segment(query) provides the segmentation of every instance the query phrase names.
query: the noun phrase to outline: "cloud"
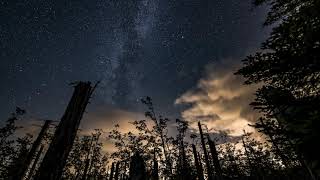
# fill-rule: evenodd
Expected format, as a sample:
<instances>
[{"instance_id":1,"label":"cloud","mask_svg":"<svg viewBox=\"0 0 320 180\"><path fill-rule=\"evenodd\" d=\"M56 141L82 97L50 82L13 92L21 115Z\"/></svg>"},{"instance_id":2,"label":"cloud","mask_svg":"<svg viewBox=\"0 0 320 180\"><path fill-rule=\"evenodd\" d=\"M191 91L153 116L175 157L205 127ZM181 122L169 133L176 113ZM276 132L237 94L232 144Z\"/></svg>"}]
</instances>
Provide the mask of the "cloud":
<instances>
[{"instance_id":1,"label":"cloud","mask_svg":"<svg viewBox=\"0 0 320 180\"><path fill-rule=\"evenodd\" d=\"M103 106L96 109L92 112L89 112L84 118L81 123L81 127L80 127L84 132L91 131L95 129L101 129L104 131L111 131L115 124L119 124L120 125L120 129L118 129L122 132L125 132L134 130L134 126L129 123L135 120L139 120L144 118L144 114L142 113L133 112L117 108L110 106Z\"/></svg>"},{"instance_id":2,"label":"cloud","mask_svg":"<svg viewBox=\"0 0 320 180\"><path fill-rule=\"evenodd\" d=\"M130 132L135 133L139 132L135 128L130 122L137 120L145 119L144 115L143 113L133 112L126 110L117 108L113 106L105 106L107 105L95 108L94 107L94 111L89 111L89 113L85 115L81 122L80 127L80 131L78 131L78 135L82 136L83 135L89 135L96 129L100 129L104 132L101 137L101 141L103 144L103 152L113 152L117 150L115 147L113 142L108 139L108 134L114 127L117 123L120 126L118 130L123 133Z\"/></svg>"},{"instance_id":3,"label":"cloud","mask_svg":"<svg viewBox=\"0 0 320 180\"><path fill-rule=\"evenodd\" d=\"M258 85L252 86L243 85L244 80L239 76L235 76L233 73L240 67L240 63L238 63L233 59L227 59L223 61L215 64L207 64L205 78L200 79L196 87L186 92L176 99L175 104L181 104L190 105L180 114L184 119L190 122L192 128L197 129L196 123L200 120L204 124L213 132L227 132L229 136L239 136L243 134L243 130L250 132L254 132L254 129L247 124L254 122L260 115L248 104L254 100L254 93L258 87Z\"/></svg>"}]
</instances>

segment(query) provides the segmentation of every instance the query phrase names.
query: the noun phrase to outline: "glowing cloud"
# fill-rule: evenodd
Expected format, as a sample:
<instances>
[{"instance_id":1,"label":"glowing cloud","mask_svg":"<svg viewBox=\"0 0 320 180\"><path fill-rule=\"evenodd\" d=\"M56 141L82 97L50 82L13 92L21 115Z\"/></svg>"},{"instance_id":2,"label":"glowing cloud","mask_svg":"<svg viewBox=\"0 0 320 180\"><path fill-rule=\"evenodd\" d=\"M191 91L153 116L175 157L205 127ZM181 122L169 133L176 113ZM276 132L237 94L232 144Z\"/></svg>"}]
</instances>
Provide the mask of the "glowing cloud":
<instances>
[{"instance_id":1,"label":"glowing cloud","mask_svg":"<svg viewBox=\"0 0 320 180\"><path fill-rule=\"evenodd\" d=\"M125 110L116 108L111 106L104 106L97 109L93 112L88 113L81 122L80 126L80 130L78 131L78 135L89 135L96 129L100 129L104 132L101 137L101 141L103 144L103 152L114 152L116 149L114 145L114 142L110 141L108 137L109 133L114 127L117 123L119 126L119 131L123 133L131 132L136 133L138 132L135 128L130 122L137 120L145 119L144 114Z\"/></svg>"},{"instance_id":2,"label":"glowing cloud","mask_svg":"<svg viewBox=\"0 0 320 180\"><path fill-rule=\"evenodd\" d=\"M224 131L230 136L238 136L243 134L243 130L250 132L254 131L253 127L248 126L249 123L255 121L259 115L248 104L254 100L254 93L258 86L247 86L243 85L243 79L240 77L233 74L239 67L239 65L235 64L233 60L229 59L219 64L211 64L206 67L206 77L201 79L198 83L197 87L186 92L175 101L175 104L184 104L191 105L180 114L184 119L190 122L192 128L197 129L196 124L199 120L204 124L213 132L219 132Z\"/></svg>"}]
</instances>

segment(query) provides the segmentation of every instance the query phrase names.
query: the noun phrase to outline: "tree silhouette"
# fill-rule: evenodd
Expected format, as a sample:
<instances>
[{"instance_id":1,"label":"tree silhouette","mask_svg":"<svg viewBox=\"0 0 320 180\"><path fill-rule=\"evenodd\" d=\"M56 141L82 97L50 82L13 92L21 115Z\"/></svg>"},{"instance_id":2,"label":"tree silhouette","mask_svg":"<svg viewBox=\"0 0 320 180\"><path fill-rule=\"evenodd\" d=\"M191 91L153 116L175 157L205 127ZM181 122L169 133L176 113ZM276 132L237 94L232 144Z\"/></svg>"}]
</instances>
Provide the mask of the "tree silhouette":
<instances>
[{"instance_id":1,"label":"tree silhouette","mask_svg":"<svg viewBox=\"0 0 320 180\"><path fill-rule=\"evenodd\" d=\"M14 114L13 112L6 122L5 126L0 128L0 176L3 177L8 177L9 175L8 173L9 169L13 167L11 164L13 162L17 155L22 149L20 151L19 149L25 146L21 146L18 150L15 145L15 141L12 137L17 129L21 128L16 125L16 121L20 119L27 112L16 106L16 110ZM23 139L19 139L21 145L22 145Z\"/></svg>"},{"instance_id":2,"label":"tree silhouette","mask_svg":"<svg viewBox=\"0 0 320 180\"><path fill-rule=\"evenodd\" d=\"M109 155L104 153L102 150L103 143L102 145L100 138L101 132L97 129L89 136L76 137L73 147L67 160L67 162L63 172L63 179L84 179L97 178L106 176L106 168L109 161Z\"/></svg>"},{"instance_id":3,"label":"tree silhouette","mask_svg":"<svg viewBox=\"0 0 320 180\"><path fill-rule=\"evenodd\" d=\"M320 171L320 163L319 146L314 146L315 142L320 138L319 120L320 114L319 109L316 104L319 104L320 96L320 38L319 34L320 30L320 5L319 1L312 0L308 1L301 0L293 1L271 0L254 0L255 5L269 4L271 7L264 25L275 25L270 36L262 45L261 51L249 56L243 60L244 66L236 73L245 77L247 84L258 83L263 83L262 87L257 91L255 101L251 104L262 112L266 121L276 121L280 125L287 140L293 146L292 148L298 157L306 160L305 167L310 170L310 167L319 177ZM292 163L286 159L285 155L281 155L284 163ZM281 150L277 150L279 155ZM279 143L283 146L283 142Z\"/></svg>"}]
</instances>

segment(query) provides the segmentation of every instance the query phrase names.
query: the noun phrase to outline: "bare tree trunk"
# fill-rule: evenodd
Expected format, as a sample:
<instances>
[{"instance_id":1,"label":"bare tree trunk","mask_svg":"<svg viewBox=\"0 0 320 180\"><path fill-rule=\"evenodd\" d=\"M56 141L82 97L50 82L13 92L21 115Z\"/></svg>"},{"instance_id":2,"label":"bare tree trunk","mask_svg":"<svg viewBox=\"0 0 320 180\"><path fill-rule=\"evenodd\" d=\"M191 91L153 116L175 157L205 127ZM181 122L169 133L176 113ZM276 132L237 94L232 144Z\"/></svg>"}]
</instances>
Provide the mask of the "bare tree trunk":
<instances>
[{"instance_id":1,"label":"bare tree trunk","mask_svg":"<svg viewBox=\"0 0 320 180\"><path fill-rule=\"evenodd\" d=\"M161 141L162 145L165 158L166 165L168 165L168 167L167 167L169 171L171 177L172 175L172 165L170 157L169 157L166 149L166 145L165 140L163 135L163 131L161 130L160 134L161 138Z\"/></svg>"},{"instance_id":2,"label":"bare tree trunk","mask_svg":"<svg viewBox=\"0 0 320 180\"><path fill-rule=\"evenodd\" d=\"M200 171L201 171L203 176L204 176L203 172L204 174L204 169L203 169L201 156L199 152L196 154L198 154L199 162Z\"/></svg>"},{"instance_id":3,"label":"bare tree trunk","mask_svg":"<svg viewBox=\"0 0 320 180\"><path fill-rule=\"evenodd\" d=\"M19 168L23 166L23 164L25 161L26 156L28 155L28 151L27 146L24 145L19 148L19 152L17 157L13 159L10 165L8 172L8 180L15 180L15 176L17 171L19 171Z\"/></svg>"},{"instance_id":4,"label":"bare tree trunk","mask_svg":"<svg viewBox=\"0 0 320 180\"><path fill-rule=\"evenodd\" d=\"M210 165L210 161L209 160L207 151L205 142L204 137L201 126L200 122L199 120L198 125L200 134L202 146L205 159L205 162L207 170L208 180L212 180L213 179L212 176L212 169Z\"/></svg>"},{"instance_id":5,"label":"bare tree trunk","mask_svg":"<svg viewBox=\"0 0 320 180\"><path fill-rule=\"evenodd\" d=\"M151 179L154 180L159 180L159 179L158 164L156 156L156 152L154 150L154 155L153 166L152 173L151 177L152 175Z\"/></svg>"},{"instance_id":6,"label":"bare tree trunk","mask_svg":"<svg viewBox=\"0 0 320 180\"><path fill-rule=\"evenodd\" d=\"M43 145L42 145L37 153L36 157L35 158L32 166L26 179L24 180L27 180L31 179L35 171L35 169L38 163L40 157L43 151L44 147Z\"/></svg>"},{"instance_id":7,"label":"bare tree trunk","mask_svg":"<svg viewBox=\"0 0 320 180\"><path fill-rule=\"evenodd\" d=\"M195 163L195 165L196 167L198 180L204 180L203 171L199 161L199 159L197 155L197 152L196 147L193 143L192 145L193 152Z\"/></svg>"},{"instance_id":8,"label":"bare tree trunk","mask_svg":"<svg viewBox=\"0 0 320 180\"><path fill-rule=\"evenodd\" d=\"M221 179L222 177L222 169L219 161L218 154L214 141L213 142L209 136L208 135L208 139L209 147L211 152L213 164L214 164L214 168L216 172L218 177Z\"/></svg>"},{"instance_id":9,"label":"bare tree trunk","mask_svg":"<svg viewBox=\"0 0 320 180\"><path fill-rule=\"evenodd\" d=\"M24 177L33 159L36 154L36 152L38 149L45 134L46 134L47 130L48 129L51 122L50 120L46 120L39 133L30 150L28 154L25 158L23 162L21 163L21 167L18 168L18 171L16 171L13 177L14 180L22 180Z\"/></svg>"},{"instance_id":10,"label":"bare tree trunk","mask_svg":"<svg viewBox=\"0 0 320 180\"><path fill-rule=\"evenodd\" d=\"M82 178L82 180L86 180L87 178L88 173L90 170L90 166L89 168L90 164L90 155L93 143L94 138L92 135L91 139L90 146L88 147L86 159L85 164L84 172Z\"/></svg>"},{"instance_id":11,"label":"bare tree trunk","mask_svg":"<svg viewBox=\"0 0 320 180\"><path fill-rule=\"evenodd\" d=\"M113 177L115 165L113 161L110 172L109 180L113 180Z\"/></svg>"},{"instance_id":12,"label":"bare tree trunk","mask_svg":"<svg viewBox=\"0 0 320 180\"><path fill-rule=\"evenodd\" d=\"M115 175L114 179L117 180L119 179L119 167L120 163L118 162L117 161L115 171Z\"/></svg>"},{"instance_id":13,"label":"bare tree trunk","mask_svg":"<svg viewBox=\"0 0 320 180\"><path fill-rule=\"evenodd\" d=\"M38 180L59 180L62 175L63 169L66 163L66 161L71 150L80 122L85 111L87 105L92 94L94 89L92 87L90 82L80 82L76 84L75 89L73 95L63 116L55 132L55 134L47 152L40 167L35 179Z\"/></svg>"},{"instance_id":14,"label":"bare tree trunk","mask_svg":"<svg viewBox=\"0 0 320 180\"><path fill-rule=\"evenodd\" d=\"M131 157L130 168L129 176L129 180L146 180L146 173L145 164L143 159L138 152Z\"/></svg>"},{"instance_id":15,"label":"bare tree trunk","mask_svg":"<svg viewBox=\"0 0 320 180\"><path fill-rule=\"evenodd\" d=\"M85 166L83 174L81 179L84 180L88 179L87 178L88 172L89 167L90 159L86 159L85 164Z\"/></svg>"},{"instance_id":16,"label":"bare tree trunk","mask_svg":"<svg viewBox=\"0 0 320 180\"><path fill-rule=\"evenodd\" d=\"M184 170L186 170L187 166L187 162L186 153L184 147L185 149L184 144L184 142L182 138L181 143L182 155L182 159L183 163L182 161L183 169Z\"/></svg>"}]
</instances>

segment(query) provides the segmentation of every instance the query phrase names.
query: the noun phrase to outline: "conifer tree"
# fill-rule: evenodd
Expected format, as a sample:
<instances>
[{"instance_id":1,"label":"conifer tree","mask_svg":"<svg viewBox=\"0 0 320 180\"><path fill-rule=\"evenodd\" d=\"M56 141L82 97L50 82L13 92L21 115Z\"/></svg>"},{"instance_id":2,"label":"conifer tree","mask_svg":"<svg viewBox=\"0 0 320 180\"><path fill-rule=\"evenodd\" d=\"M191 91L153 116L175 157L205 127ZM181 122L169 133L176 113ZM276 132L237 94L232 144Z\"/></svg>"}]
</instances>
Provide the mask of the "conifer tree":
<instances>
[{"instance_id":1,"label":"conifer tree","mask_svg":"<svg viewBox=\"0 0 320 180\"><path fill-rule=\"evenodd\" d=\"M263 113L267 120L276 119L282 126L286 130L286 134L295 147L295 151L306 159L310 167L320 175L320 161L319 146L314 146L320 137L320 125L318 120L320 116L320 112L317 106L320 101L320 23L320 2L317 0L297 0L293 1L273 0L255 0L254 4L258 6L264 4L270 5L269 11L265 23L266 26L270 25L274 26L270 36L262 45L261 51L249 56L243 60L244 66L236 73L245 77L247 84L258 83L263 84L256 94L256 98L252 105Z\"/></svg>"}]
</instances>

